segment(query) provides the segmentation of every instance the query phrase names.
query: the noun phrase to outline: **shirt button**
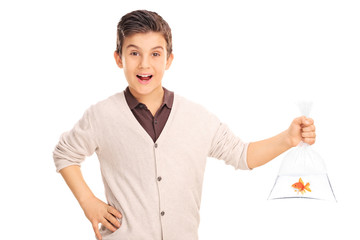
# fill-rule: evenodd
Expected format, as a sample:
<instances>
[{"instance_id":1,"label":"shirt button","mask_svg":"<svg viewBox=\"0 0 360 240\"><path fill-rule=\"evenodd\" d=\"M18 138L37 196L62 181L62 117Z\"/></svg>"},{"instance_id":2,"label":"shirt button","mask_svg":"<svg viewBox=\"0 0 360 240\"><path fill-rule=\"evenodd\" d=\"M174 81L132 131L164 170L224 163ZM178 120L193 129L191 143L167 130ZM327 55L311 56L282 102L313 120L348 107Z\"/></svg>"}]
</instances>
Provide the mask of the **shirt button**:
<instances>
[{"instance_id":1,"label":"shirt button","mask_svg":"<svg viewBox=\"0 0 360 240\"><path fill-rule=\"evenodd\" d=\"M156 179L159 181L163 180L162 179L162 177L160 176Z\"/></svg>"},{"instance_id":2,"label":"shirt button","mask_svg":"<svg viewBox=\"0 0 360 240\"><path fill-rule=\"evenodd\" d=\"M156 149L158 146L158 144L156 142L154 146Z\"/></svg>"},{"instance_id":3,"label":"shirt button","mask_svg":"<svg viewBox=\"0 0 360 240\"><path fill-rule=\"evenodd\" d=\"M154 120L154 124L157 124L157 120Z\"/></svg>"},{"instance_id":4,"label":"shirt button","mask_svg":"<svg viewBox=\"0 0 360 240\"><path fill-rule=\"evenodd\" d=\"M163 210L161 213L161 216L164 216L165 214L165 212Z\"/></svg>"}]
</instances>

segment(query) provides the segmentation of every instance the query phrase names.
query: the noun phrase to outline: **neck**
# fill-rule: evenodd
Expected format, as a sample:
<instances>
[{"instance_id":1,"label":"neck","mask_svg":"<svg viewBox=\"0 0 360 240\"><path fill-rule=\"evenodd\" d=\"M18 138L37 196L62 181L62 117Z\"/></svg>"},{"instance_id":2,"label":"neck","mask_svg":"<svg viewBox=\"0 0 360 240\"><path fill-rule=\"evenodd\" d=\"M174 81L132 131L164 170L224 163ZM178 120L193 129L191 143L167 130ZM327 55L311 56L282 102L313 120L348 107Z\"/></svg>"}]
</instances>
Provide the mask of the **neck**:
<instances>
[{"instance_id":1,"label":"neck","mask_svg":"<svg viewBox=\"0 0 360 240\"><path fill-rule=\"evenodd\" d=\"M132 92L130 88L130 91L135 98L140 102L146 105L149 110L151 111L152 115L154 115L161 105L163 101L164 93L164 91L162 87L159 87L149 94L144 95L136 94L133 90Z\"/></svg>"}]
</instances>

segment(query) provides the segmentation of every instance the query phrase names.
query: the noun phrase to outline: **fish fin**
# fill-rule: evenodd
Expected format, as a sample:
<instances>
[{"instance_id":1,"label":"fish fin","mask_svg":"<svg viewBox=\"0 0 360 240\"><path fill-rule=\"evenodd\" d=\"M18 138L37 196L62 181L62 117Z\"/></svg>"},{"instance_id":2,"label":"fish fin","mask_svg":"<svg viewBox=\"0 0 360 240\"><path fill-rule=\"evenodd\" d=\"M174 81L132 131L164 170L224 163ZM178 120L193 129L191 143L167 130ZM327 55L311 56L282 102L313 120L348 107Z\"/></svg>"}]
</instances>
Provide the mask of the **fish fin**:
<instances>
[{"instance_id":1,"label":"fish fin","mask_svg":"<svg viewBox=\"0 0 360 240\"><path fill-rule=\"evenodd\" d=\"M307 183L304 187L304 189L308 190L307 191L311 192L311 191L310 187L309 189L310 183Z\"/></svg>"},{"instance_id":2,"label":"fish fin","mask_svg":"<svg viewBox=\"0 0 360 240\"><path fill-rule=\"evenodd\" d=\"M301 178L300 176L299 181L300 183L304 185L304 183L302 179Z\"/></svg>"}]
</instances>

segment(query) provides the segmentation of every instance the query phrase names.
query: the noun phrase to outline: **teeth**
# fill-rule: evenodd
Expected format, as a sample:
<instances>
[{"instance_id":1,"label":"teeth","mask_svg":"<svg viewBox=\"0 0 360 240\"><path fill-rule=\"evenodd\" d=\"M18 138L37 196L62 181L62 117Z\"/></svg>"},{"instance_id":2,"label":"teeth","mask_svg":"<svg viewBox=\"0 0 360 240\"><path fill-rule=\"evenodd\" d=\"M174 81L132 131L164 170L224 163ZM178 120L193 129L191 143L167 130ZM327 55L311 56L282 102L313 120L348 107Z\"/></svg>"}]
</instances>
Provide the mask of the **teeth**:
<instances>
[{"instance_id":1,"label":"teeth","mask_svg":"<svg viewBox=\"0 0 360 240\"><path fill-rule=\"evenodd\" d=\"M149 77L153 75L139 75L137 76L144 77Z\"/></svg>"}]
</instances>

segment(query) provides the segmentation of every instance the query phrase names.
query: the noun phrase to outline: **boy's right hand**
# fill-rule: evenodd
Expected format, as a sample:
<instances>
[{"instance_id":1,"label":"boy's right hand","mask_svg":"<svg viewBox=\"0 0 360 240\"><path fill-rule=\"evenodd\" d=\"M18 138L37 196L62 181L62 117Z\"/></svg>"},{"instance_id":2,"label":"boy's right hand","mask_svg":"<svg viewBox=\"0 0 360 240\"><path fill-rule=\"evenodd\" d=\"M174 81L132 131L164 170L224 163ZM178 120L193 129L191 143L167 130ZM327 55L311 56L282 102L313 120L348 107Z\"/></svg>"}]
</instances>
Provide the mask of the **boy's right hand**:
<instances>
[{"instance_id":1,"label":"boy's right hand","mask_svg":"<svg viewBox=\"0 0 360 240\"><path fill-rule=\"evenodd\" d=\"M98 224L100 223L108 229L113 232L120 228L121 223L115 218L121 219L122 217L121 213L113 207L105 203L99 199L94 196L88 199L81 204L81 206L86 216L92 224L93 229L98 240L103 239L99 231Z\"/></svg>"}]
</instances>

